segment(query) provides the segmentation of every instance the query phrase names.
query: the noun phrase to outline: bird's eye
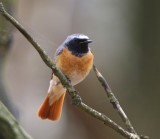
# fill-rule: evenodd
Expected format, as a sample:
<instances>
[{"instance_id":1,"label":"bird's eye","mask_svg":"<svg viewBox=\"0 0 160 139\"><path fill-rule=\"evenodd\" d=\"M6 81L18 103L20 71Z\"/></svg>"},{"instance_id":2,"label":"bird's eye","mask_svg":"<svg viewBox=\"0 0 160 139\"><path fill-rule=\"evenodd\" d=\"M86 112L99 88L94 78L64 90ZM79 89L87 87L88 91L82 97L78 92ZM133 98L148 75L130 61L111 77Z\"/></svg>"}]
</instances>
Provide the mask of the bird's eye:
<instances>
[{"instance_id":1,"label":"bird's eye","mask_svg":"<svg viewBox=\"0 0 160 139\"><path fill-rule=\"evenodd\" d=\"M77 43L79 44L83 44L85 41L85 39L77 39Z\"/></svg>"},{"instance_id":2,"label":"bird's eye","mask_svg":"<svg viewBox=\"0 0 160 139\"><path fill-rule=\"evenodd\" d=\"M82 40L78 40L78 43L81 44L84 42Z\"/></svg>"},{"instance_id":3,"label":"bird's eye","mask_svg":"<svg viewBox=\"0 0 160 139\"><path fill-rule=\"evenodd\" d=\"M78 39L76 39L75 42L79 44L81 44L82 41Z\"/></svg>"}]
</instances>

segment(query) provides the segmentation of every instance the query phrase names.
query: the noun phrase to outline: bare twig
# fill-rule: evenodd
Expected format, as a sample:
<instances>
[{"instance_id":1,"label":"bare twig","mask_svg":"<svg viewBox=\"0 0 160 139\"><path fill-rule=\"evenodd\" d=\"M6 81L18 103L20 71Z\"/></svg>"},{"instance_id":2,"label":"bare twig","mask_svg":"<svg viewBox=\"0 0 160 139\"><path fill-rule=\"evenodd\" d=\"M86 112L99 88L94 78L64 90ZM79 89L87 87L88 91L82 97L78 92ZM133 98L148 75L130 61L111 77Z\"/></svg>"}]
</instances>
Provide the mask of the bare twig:
<instances>
[{"instance_id":1,"label":"bare twig","mask_svg":"<svg viewBox=\"0 0 160 139\"><path fill-rule=\"evenodd\" d=\"M73 97L74 97L76 93L74 92L76 92L74 88L71 85L66 78L59 69L57 69L55 65L52 61L48 56L46 53L40 46L33 38L24 28L24 27L7 12L5 10L2 3L0 3L0 13L9 21L19 30L32 45L37 51L46 65L53 70L54 74L61 79L62 84L68 89L69 94Z\"/></svg>"},{"instance_id":2,"label":"bare twig","mask_svg":"<svg viewBox=\"0 0 160 139\"><path fill-rule=\"evenodd\" d=\"M137 135L137 134L131 123L129 119L125 113L120 105L119 101L118 100L115 96L106 80L99 71L94 64L93 68L96 75L99 81L103 87L110 101L110 102L113 106L113 107L118 113L124 123L126 127L129 132ZM140 138L143 139L150 139L148 138L150 137L146 136L141 135Z\"/></svg>"},{"instance_id":3,"label":"bare twig","mask_svg":"<svg viewBox=\"0 0 160 139\"><path fill-rule=\"evenodd\" d=\"M39 44L36 42L34 40L27 32L23 27L23 26L18 23L13 17L6 12L1 2L0 5L0 10L1 14L17 28L28 40L38 52L45 63L46 65L52 69L54 74L58 77L64 87L66 87L67 90L72 99L73 104L83 110L87 113L94 117L98 119L116 131L120 134L129 139L140 139L140 137L136 134L130 133L118 125L113 121L110 119L105 115L99 112L88 106L81 101L81 97L78 95L76 91L70 83L59 69L55 67L55 65L50 59L45 52L41 49Z\"/></svg>"},{"instance_id":4,"label":"bare twig","mask_svg":"<svg viewBox=\"0 0 160 139\"><path fill-rule=\"evenodd\" d=\"M105 79L102 75L98 70L94 64L93 68L98 79L102 85L109 99L111 104L113 105L113 108L117 111L123 122L124 122L126 126L128 131L132 133L137 134L132 125L130 121L120 105L119 102L113 93L110 87Z\"/></svg>"},{"instance_id":5,"label":"bare twig","mask_svg":"<svg viewBox=\"0 0 160 139\"><path fill-rule=\"evenodd\" d=\"M98 119L103 122L103 123L116 131L123 136L129 139L139 139L141 138L137 135L132 133L130 133L125 130L120 126L115 123L115 122L110 119L105 115L97 111L83 103L80 103L82 104L77 107L79 107L86 112L97 119Z\"/></svg>"}]
</instances>

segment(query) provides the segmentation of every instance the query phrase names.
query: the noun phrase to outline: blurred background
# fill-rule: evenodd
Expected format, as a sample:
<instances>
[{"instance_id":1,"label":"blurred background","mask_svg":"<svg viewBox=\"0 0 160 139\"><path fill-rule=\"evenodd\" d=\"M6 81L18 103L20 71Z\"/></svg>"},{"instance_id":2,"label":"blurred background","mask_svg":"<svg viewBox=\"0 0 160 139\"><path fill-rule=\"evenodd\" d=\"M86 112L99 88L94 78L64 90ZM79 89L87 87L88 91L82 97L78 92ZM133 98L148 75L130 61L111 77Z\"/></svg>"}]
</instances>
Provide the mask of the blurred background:
<instances>
[{"instance_id":1,"label":"blurred background","mask_svg":"<svg viewBox=\"0 0 160 139\"><path fill-rule=\"evenodd\" d=\"M8 10L34 37L41 46L47 52L50 57L53 57L55 51L68 35L75 33L82 33L89 36L94 41L90 46L95 57L95 64L107 80L132 123L138 133L150 136L150 138L156 138L160 137L159 132L160 118L160 93L160 46L160 15L159 1L133 0L135 1L121 0L68 0L63 1L57 0L2 0ZM66 97L63 110L62 116L60 120L55 122L41 120L37 116L37 111L46 95L48 88L51 75L51 71L42 61L39 55L27 40L14 28L0 16L0 98L16 117L20 123L29 134L36 139L62 139L66 138L71 139L86 139L90 138L95 139L104 139L108 138L117 139L123 139L123 137L97 120L91 117L82 111L71 105L71 101L69 96ZM85 103L108 116L113 120L124 127L118 115L113 109L107 98L103 89L92 70L88 77L76 87Z\"/></svg>"}]
</instances>

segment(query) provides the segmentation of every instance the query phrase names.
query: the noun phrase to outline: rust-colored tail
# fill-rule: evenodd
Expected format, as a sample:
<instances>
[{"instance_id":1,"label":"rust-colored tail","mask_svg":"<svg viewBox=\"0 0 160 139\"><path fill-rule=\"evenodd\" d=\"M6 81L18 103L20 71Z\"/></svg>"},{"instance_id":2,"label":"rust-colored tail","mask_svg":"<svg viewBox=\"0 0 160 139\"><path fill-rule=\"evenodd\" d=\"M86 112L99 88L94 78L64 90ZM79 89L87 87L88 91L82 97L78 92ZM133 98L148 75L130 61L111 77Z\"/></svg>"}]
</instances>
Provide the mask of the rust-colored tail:
<instances>
[{"instance_id":1,"label":"rust-colored tail","mask_svg":"<svg viewBox=\"0 0 160 139\"><path fill-rule=\"evenodd\" d=\"M65 93L63 93L60 98L51 105L49 103L49 96L48 94L44 101L42 105L40 107L38 111L38 116L42 118L43 119L47 119L54 120L54 121L59 119L61 115L63 103L64 101Z\"/></svg>"}]
</instances>

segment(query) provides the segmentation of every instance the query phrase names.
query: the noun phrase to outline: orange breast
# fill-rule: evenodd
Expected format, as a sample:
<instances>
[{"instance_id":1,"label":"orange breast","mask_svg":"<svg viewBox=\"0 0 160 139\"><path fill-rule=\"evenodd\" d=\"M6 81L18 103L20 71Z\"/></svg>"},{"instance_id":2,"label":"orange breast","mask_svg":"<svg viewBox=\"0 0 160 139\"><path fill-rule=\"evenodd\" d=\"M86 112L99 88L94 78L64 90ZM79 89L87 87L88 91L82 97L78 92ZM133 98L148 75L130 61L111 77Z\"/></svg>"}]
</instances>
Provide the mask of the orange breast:
<instances>
[{"instance_id":1,"label":"orange breast","mask_svg":"<svg viewBox=\"0 0 160 139\"><path fill-rule=\"evenodd\" d=\"M87 76L93 65L93 55L90 51L85 55L81 57L79 57L72 55L70 51L66 48L64 48L61 54L57 56L56 61L56 66L61 69L64 74L70 79L73 85L74 85L80 82L81 81Z\"/></svg>"}]
</instances>

